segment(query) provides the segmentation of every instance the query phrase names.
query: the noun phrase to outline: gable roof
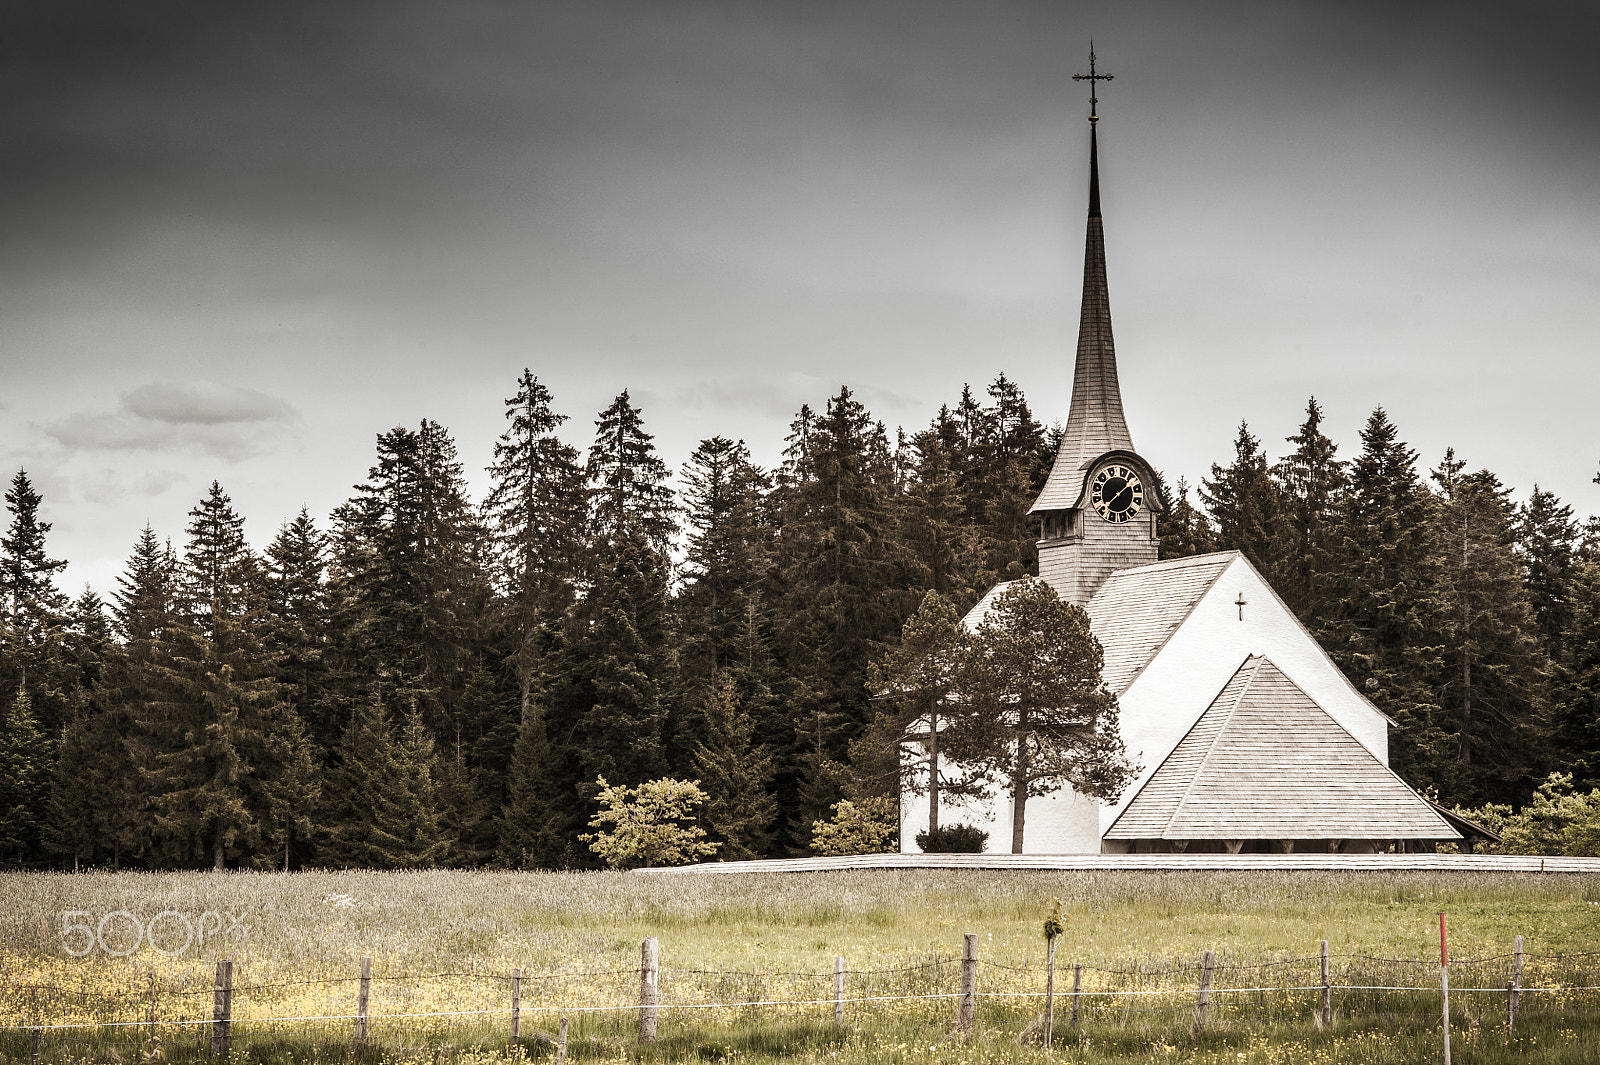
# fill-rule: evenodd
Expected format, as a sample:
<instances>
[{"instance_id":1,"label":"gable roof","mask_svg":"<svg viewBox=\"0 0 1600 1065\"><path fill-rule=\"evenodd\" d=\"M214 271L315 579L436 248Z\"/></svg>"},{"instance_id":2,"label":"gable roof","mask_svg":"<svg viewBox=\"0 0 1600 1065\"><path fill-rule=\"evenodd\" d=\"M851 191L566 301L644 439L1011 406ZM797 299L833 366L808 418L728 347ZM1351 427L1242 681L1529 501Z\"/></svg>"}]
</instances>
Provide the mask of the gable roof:
<instances>
[{"instance_id":1,"label":"gable roof","mask_svg":"<svg viewBox=\"0 0 1600 1065\"><path fill-rule=\"evenodd\" d=\"M1459 839L1461 834L1264 656L1251 656L1232 676L1206 710L1106 832L1105 839Z\"/></svg>"},{"instance_id":2,"label":"gable roof","mask_svg":"<svg viewBox=\"0 0 1600 1065\"><path fill-rule=\"evenodd\" d=\"M1231 562L1240 556L1238 551L1228 551L1185 558L1118 571L1109 576L1086 606L1093 632L1104 649L1103 683L1114 693L1121 695L1162 647Z\"/></svg>"}]
</instances>

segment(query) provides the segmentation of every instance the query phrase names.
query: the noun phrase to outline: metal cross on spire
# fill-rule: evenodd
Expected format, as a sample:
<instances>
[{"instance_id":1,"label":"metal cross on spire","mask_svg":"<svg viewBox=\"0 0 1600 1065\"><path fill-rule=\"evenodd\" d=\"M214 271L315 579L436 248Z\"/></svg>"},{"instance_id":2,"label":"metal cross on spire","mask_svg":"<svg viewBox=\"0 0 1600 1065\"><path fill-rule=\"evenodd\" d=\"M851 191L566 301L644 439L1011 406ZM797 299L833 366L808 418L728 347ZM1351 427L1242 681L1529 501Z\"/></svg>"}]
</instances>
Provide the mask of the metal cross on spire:
<instances>
[{"instance_id":1,"label":"metal cross on spire","mask_svg":"<svg viewBox=\"0 0 1600 1065\"><path fill-rule=\"evenodd\" d=\"M1090 74L1073 74L1073 81L1089 81L1091 89L1091 115L1088 120L1093 124L1097 122L1096 106L1098 102L1095 83L1099 81L1110 81L1115 76L1108 74L1097 74L1096 69L1096 60L1091 40L1090 63Z\"/></svg>"}]
</instances>

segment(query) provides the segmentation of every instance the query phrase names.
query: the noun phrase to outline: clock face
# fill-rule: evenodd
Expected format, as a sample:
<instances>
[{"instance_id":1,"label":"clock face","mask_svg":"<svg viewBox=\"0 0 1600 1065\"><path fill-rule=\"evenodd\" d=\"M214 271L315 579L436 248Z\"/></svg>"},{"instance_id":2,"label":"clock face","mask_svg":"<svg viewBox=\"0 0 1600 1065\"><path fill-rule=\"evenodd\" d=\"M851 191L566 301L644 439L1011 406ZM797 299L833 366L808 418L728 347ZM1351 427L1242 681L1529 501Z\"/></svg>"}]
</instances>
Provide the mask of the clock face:
<instances>
[{"instance_id":1,"label":"clock face","mask_svg":"<svg viewBox=\"0 0 1600 1065\"><path fill-rule=\"evenodd\" d=\"M1092 482L1090 497L1093 506L1103 519L1114 524L1122 524L1134 518L1143 507L1143 487L1137 473L1132 469L1120 464L1110 464L1100 469Z\"/></svg>"}]
</instances>

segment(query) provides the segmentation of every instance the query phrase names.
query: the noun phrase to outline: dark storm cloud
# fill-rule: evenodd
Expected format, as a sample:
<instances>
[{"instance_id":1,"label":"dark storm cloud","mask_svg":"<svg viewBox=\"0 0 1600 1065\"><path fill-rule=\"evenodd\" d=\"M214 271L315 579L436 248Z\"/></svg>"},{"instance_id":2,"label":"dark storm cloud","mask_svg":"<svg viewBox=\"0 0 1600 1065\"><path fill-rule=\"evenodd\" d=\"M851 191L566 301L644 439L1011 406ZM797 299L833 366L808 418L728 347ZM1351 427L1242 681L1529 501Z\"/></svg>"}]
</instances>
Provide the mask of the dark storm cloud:
<instances>
[{"instance_id":1,"label":"dark storm cloud","mask_svg":"<svg viewBox=\"0 0 1600 1065\"><path fill-rule=\"evenodd\" d=\"M133 451L199 453L234 462L257 454L281 439L286 424L296 418L295 410L285 401L256 391L201 383L157 383L145 385L122 395L116 412L77 412L43 427L47 436L72 451Z\"/></svg>"}]
</instances>

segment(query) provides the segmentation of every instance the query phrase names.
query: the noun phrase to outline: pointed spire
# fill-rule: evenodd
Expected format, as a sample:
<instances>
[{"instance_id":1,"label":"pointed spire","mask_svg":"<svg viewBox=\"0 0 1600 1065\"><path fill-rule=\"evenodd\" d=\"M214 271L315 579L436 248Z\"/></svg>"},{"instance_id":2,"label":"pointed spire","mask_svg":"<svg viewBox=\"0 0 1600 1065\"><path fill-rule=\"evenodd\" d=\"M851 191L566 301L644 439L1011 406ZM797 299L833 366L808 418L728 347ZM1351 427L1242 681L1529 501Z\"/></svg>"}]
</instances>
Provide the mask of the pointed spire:
<instances>
[{"instance_id":1,"label":"pointed spire","mask_svg":"<svg viewBox=\"0 0 1600 1065\"><path fill-rule=\"evenodd\" d=\"M1065 432L1053 469L1030 513L1068 509L1076 502L1082 484L1085 465L1110 450L1134 450L1122 407L1111 322L1099 189L1096 96L1091 97L1091 146L1089 200L1082 302L1073 389ZM1076 75L1074 80L1090 80L1092 92L1095 81L1111 79L1111 75L1094 74L1094 58L1091 50L1091 75Z\"/></svg>"}]
</instances>

